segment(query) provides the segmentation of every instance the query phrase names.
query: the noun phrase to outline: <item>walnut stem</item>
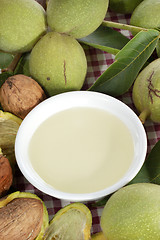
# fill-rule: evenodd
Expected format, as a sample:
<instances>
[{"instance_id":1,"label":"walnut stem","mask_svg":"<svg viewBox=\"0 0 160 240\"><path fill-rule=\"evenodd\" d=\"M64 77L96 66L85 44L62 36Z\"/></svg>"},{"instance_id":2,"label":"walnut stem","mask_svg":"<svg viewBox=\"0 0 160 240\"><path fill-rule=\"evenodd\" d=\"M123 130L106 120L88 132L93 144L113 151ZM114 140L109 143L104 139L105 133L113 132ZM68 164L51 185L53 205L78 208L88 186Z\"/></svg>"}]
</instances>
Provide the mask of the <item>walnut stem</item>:
<instances>
[{"instance_id":1,"label":"walnut stem","mask_svg":"<svg viewBox=\"0 0 160 240\"><path fill-rule=\"evenodd\" d=\"M145 109L140 113L139 118L143 125L145 122L145 121L150 114L150 113L149 109Z\"/></svg>"},{"instance_id":2,"label":"walnut stem","mask_svg":"<svg viewBox=\"0 0 160 240\"><path fill-rule=\"evenodd\" d=\"M15 55L12 62L10 64L7 68L1 70L1 72L13 72L15 69L22 55L22 53L19 53Z\"/></svg>"},{"instance_id":3,"label":"walnut stem","mask_svg":"<svg viewBox=\"0 0 160 240\"><path fill-rule=\"evenodd\" d=\"M141 31L147 31L148 29L135 26L126 24L119 23L110 21L105 21L105 19L102 23L103 26L115 28L120 29L126 30L133 31L137 33Z\"/></svg>"}]
</instances>

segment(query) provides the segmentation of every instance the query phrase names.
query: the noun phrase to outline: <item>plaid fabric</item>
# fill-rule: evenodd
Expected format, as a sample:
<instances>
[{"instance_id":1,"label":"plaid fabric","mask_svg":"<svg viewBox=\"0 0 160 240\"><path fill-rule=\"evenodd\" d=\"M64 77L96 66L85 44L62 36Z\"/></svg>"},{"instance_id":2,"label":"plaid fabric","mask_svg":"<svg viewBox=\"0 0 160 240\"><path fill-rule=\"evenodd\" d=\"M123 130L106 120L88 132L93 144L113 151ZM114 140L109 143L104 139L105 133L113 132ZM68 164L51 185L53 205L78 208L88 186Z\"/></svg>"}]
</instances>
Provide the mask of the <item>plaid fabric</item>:
<instances>
[{"instance_id":1,"label":"plaid fabric","mask_svg":"<svg viewBox=\"0 0 160 240\"><path fill-rule=\"evenodd\" d=\"M110 54L94 48L86 46L85 51L87 57L88 65L88 70L85 83L82 89L86 89L91 86L96 79L100 76L102 72L106 70L114 61L114 55ZM50 219L53 217L56 212L66 205L70 203L70 202L60 200L49 196L41 192L31 185L22 175L19 169L16 167L15 173L15 177L13 186L14 190L24 191L34 193L38 195L45 203L48 210L49 215ZM150 121L146 121L144 127L145 127L148 139L148 153L151 149L160 138L160 124L154 124ZM100 218L102 211L103 207L93 207L92 203L86 203L90 209L92 213L93 218L92 233L96 233L100 231ZM130 19L130 15L116 14L109 11L106 16L106 20L108 20L122 23L129 24ZM125 103L130 107L136 112L136 110L133 104L131 95L131 91L118 98ZM132 38L131 32L124 30L116 30L119 31L123 34L130 39Z\"/></svg>"}]
</instances>

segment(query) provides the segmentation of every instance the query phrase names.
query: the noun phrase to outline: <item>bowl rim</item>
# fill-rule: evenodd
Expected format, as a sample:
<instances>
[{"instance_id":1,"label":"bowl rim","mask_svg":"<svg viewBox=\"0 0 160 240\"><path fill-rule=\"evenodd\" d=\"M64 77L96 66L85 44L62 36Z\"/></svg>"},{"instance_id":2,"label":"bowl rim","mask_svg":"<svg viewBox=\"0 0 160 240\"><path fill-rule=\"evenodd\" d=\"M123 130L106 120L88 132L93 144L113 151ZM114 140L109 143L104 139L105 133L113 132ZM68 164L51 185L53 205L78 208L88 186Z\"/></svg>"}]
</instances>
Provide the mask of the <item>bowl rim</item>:
<instances>
[{"instance_id":1,"label":"bowl rim","mask_svg":"<svg viewBox=\"0 0 160 240\"><path fill-rule=\"evenodd\" d=\"M42 192L56 198L63 200L78 202L79 201L94 201L102 198L106 196L111 194L127 184L135 177L140 170L145 160L146 155L147 151L147 138L145 130L143 125L138 117L134 111L127 105L120 100L106 94L97 92L89 91L84 91L72 91L64 93L59 94L48 98L42 102L32 109L22 122L18 130L15 141L15 153L17 164L20 170L26 179L35 187ZM101 108L107 105L111 112L115 111L113 107L117 107L116 111L119 111L119 115L116 115L123 118L121 120L126 119L122 116L123 115L119 116L121 110L125 111L128 117L131 117L132 121L132 127L135 127L139 134L138 141L140 141L141 149L140 156L138 161L134 161L130 168L122 178L117 182L113 185L99 191L91 193L84 193L80 194L74 193L68 193L60 191L55 189L51 186L43 181L33 169L31 169L31 164L27 162L26 158L23 154L25 149L26 149L28 145L25 148L24 141L23 141L29 132L29 128L28 127L32 128L33 133L38 127L46 118L46 116L42 116L42 111L48 112L48 117L59 111L73 107L77 107L77 100L81 107L82 106L87 107L93 104L96 107ZM111 106L113 103L112 111L108 105L108 102ZM99 106L99 103L104 103L104 106ZM41 113L42 119L37 116ZM53 106L51 111L50 106ZM36 126L34 129L34 125ZM132 138L133 136L131 132ZM32 133L30 137L31 139Z\"/></svg>"}]
</instances>

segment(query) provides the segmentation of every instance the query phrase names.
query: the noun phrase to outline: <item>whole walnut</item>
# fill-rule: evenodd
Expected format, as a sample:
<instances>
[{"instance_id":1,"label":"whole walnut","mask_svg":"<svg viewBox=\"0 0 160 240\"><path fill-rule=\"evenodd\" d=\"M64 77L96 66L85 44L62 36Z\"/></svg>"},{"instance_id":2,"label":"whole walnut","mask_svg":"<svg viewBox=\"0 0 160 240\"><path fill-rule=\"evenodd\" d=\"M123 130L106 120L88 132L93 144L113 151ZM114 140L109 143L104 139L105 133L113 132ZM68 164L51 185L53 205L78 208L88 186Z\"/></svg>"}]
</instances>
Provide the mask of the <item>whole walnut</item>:
<instances>
[{"instance_id":1,"label":"whole walnut","mask_svg":"<svg viewBox=\"0 0 160 240\"><path fill-rule=\"evenodd\" d=\"M0 197L5 194L6 194L7 190L8 191L12 184L13 179L13 175L11 166L9 160L4 156L0 153Z\"/></svg>"},{"instance_id":2,"label":"whole walnut","mask_svg":"<svg viewBox=\"0 0 160 240\"><path fill-rule=\"evenodd\" d=\"M21 118L22 119L37 105L46 98L46 96L43 90L39 84L36 81L29 77L24 75L18 74L20 75L15 75L8 78L1 87L0 90L0 102L3 109L3 110L11 113Z\"/></svg>"}]
</instances>

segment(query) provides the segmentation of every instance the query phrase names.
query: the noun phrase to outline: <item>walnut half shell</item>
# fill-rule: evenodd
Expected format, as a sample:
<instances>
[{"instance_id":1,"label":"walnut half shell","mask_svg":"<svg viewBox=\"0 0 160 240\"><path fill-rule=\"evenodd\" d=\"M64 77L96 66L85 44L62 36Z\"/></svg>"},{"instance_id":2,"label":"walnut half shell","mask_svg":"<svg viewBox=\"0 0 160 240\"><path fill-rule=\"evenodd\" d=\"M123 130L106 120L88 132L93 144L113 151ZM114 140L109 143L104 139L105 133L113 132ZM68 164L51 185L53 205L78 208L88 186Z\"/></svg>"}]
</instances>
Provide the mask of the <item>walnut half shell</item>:
<instances>
[{"instance_id":1,"label":"walnut half shell","mask_svg":"<svg viewBox=\"0 0 160 240\"><path fill-rule=\"evenodd\" d=\"M42 88L41 87L36 81L29 77L21 74L17 75L15 75L8 78L1 87L0 90L0 102L2 106L3 110L11 113L21 118L22 119L37 105L46 98L46 96Z\"/></svg>"},{"instance_id":2,"label":"walnut half shell","mask_svg":"<svg viewBox=\"0 0 160 240\"><path fill-rule=\"evenodd\" d=\"M41 229L43 221L43 205L41 201L37 199L31 198L16 198L0 209L0 239L3 240L34 240L38 235Z\"/></svg>"}]
</instances>

